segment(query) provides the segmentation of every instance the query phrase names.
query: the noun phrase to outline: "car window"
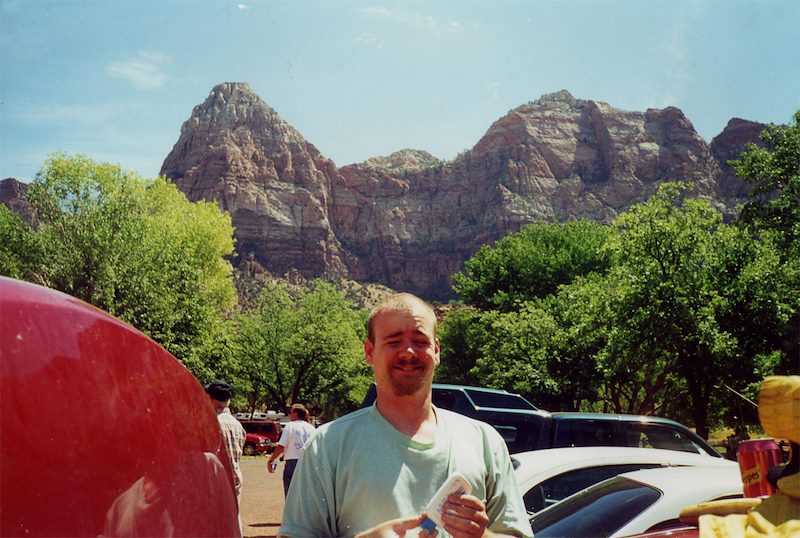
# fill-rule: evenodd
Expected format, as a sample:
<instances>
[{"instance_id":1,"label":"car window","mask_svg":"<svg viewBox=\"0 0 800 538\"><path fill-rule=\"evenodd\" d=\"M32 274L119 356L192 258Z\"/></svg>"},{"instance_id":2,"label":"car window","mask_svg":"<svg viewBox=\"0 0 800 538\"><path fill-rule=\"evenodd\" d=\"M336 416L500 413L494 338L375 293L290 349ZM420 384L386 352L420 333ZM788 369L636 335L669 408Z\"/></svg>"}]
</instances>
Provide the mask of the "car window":
<instances>
[{"instance_id":1,"label":"car window","mask_svg":"<svg viewBox=\"0 0 800 538\"><path fill-rule=\"evenodd\" d=\"M549 509L533 516L531 520L532 529L536 538L562 537L587 538L591 537L608 536L626 524L659 499L661 494L657 489L626 478L619 477L601 483L556 504Z\"/></svg>"},{"instance_id":2,"label":"car window","mask_svg":"<svg viewBox=\"0 0 800 538\"><path fill-rule=\"evenodd\" d=\"M438 407L454 411L458 413L469 415L474 415L474 408L472 404L461 391L457 390L435 388L432 392L432 400L434 405Z\"/></svg>"},{"instance_id":3,"label":"car window","mask_svg":"<svg viewBox=\"0 0 800 538\"><path fill-rule=\"evenodd\" d=\"M556 424L557 429L553 447L588 446L614 446L614 428L615 422L603 420L559 420Z\"/></svg>"},{"instance_id":4,"label":"car window","mask_svg":"<svg viewBox=\"0 0 800 538\"><path fill-rule=\"evenodd\" d=\"M535 406L520 396L515 394L508 394L466 389L464 390L476 406L483 407L501 408L510 409L517 409L538 410Z\"/></svg>"},{"instance_id":5,"label":"car window","mask_svg":"<svg viewBox=\"0 0 800 538\"><path fill-rule=\"evenodd\" d=\"M263 423L243 422L242 424L244 428L247 433L255 433L263 435L269 435L275 431L275 427L274 423L267 422Z\"/></svg>"},{"instance_id":6,"label":"car window","mask_svg":"<svg viewBox=\"0 0 800 538\"><path fill-rule=\"evenodd\" d=\"M686 435L682 432L662 425L643 423L632 423L626 425L626 437L628 446L665 449L696 453L701 453L701 449Z\"/></svg>"},{"instance_id":7,"label":"car window","mask_svg":"<svg viewBox=\"0 0 800 538\"><path fill-rule=\"evenodd\" d=\"M648 468L659 467L659 464L617 464L615 465L604 465L572 470L552 477L533 487L523 495L525 506L529 513L535 513L590 486L617 475L630 471Z\"/></svg>"}]
</instances>

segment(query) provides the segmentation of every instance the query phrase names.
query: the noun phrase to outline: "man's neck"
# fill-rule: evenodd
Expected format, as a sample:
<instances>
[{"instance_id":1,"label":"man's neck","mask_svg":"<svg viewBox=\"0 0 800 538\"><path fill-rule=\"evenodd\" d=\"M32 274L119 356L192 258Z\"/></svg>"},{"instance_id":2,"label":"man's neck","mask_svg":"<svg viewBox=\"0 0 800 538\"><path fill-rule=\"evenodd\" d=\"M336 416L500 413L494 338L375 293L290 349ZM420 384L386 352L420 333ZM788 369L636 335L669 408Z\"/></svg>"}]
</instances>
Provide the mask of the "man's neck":
<instances>
[{"instance_id":1,"label":"man's neck","mask_svg":"<svg viewBox=\"0 0 800 538\"><path fill-rule=\"evenodd\" d=\"M431 402L430 393L426 397L408 396L400 397L388 396L384 398L378 397L376 405L382 416L396 429L405 435L417 441L430 444L435 438L437 426L437 418Z\"/></svg>"}]
</instances>

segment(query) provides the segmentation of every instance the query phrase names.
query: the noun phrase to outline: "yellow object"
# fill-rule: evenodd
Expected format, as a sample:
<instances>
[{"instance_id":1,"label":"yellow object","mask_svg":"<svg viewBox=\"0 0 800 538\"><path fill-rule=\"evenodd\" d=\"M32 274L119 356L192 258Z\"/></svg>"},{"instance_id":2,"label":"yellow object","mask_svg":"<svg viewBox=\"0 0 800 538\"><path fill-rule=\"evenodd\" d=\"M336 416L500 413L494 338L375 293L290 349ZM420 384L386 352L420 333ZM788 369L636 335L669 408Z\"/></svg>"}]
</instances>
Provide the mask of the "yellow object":
<instances>
[{"instance_id":1,"label":"yellow object","mask_svg":"<svg viewBox=\"0 0 800 538\"><path fill-rule=\"evenodd\" d=\"M739 499L727 499L705 502L683 508L679 515L680 522L689 525L697 525L699 516L710 514L718 516L725 516L735 514L746 515L749 510L760 504L762 500L759 498L741 498Z\"/></svg>"},{"instance_id":2,"label":"yellow object","mask_svg":"<svg viewBox=\"0 0 800 538\"><path fill-rule=\"evenodd\" d=\"M723 516L709 514L699 515L700 538L800 538L800 472L780 478L777 483L778 492L761 502L745 514L739 514ZM794 443L800 443L800 376L772 376L765 379L761 386L759 397L759 418L764 431L769 435L790 440Z\"/></svg>"},{"instance_id":3,"label":"yellow object","mask_svg":"<svg viewBox=\"0 0 800 538\"><path fill-rule=\"evenodd\" d=\"M762 383L759 395L759 420L764 430L768 435L778 438L784 438L800 444L800 376L769 376Z\"/></svg>"}]
</instances>

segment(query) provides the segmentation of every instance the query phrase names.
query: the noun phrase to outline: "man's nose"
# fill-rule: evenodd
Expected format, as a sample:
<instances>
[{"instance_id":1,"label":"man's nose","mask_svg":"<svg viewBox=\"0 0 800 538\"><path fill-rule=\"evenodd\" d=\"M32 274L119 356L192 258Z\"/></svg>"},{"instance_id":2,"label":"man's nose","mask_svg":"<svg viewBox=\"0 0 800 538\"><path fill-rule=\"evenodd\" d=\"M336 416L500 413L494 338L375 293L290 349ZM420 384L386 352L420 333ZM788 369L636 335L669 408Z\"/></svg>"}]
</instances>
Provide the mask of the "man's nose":
<instances>
[{"instance_id":1,"label":"man's nose","mask_svg":"<svg viewBox=\"0 0 800 538\"><path fill-rule=\"evenodd\" d=\"M400 348L400 354L403 356L414 356L415 352L412 344L409 340L408 342L404 342L402 346Z\"/></svg>"}]
</instances>

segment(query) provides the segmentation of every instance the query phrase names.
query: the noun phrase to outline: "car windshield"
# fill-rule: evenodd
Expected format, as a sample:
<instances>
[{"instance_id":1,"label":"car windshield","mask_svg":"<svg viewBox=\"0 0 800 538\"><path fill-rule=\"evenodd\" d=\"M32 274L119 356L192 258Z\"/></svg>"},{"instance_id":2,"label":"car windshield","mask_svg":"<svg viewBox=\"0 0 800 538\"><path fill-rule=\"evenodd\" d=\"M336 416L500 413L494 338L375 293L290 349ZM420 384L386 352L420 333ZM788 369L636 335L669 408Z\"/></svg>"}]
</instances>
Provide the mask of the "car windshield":
<instances>
[{"instance_id":1,"label":"car windshield","mask_svg":"<svg viewBox=\"0 0 800 538\"><path fill-rule=\"evenodd\" d=\"M537 538L558 537L570 536L575 538L606 537L612 534L658 500L661 494L657 489L623 477L617 477L583 491L556 504L531 518L532 529Z\"/></svg>"},{"instance_id":2,"label":"car windshield","mask_svg":"<svg viewBox=\"0 0 800 538\"><path fill-rule=\"evenodd\" d=\"M479 407L484 407L514 409L537 410L535 406L520 396L515 394L495 393L495 392L464 389L475 405Z\"/></svg>"},{"instance_id":3,"label":"car windshield","mask_svg":"<svg viewBox=\"0 0 800 538\"><path fill-rule=\"evenodd\" d=\"M531 488L529 491L525 492L523 497L527 511L533 513L540 511L594 484L626 472L645 468L660 467L658 463L633 463L627 464L599 465L571 470L552 477Z\"/></svg>"}]
</instances>

